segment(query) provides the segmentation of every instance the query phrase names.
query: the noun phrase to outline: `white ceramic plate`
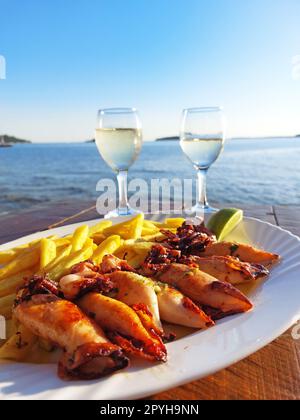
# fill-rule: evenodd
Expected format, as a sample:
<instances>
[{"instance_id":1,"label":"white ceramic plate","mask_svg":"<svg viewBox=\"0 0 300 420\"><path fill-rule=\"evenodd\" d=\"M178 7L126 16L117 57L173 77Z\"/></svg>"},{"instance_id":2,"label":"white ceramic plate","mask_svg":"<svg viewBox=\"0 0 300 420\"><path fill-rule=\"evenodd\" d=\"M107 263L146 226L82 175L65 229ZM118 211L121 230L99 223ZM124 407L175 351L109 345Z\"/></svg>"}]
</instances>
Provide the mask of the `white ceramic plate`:
<instances>
[{"instance_id":1,"label":"white ceramic plate","mask_svg":"<svg viewBox=\"0 0 300 420\"><path fill-rule=\"evenodd\" d=\"M168 362L164 364L137 364L126 370L103 379L89 382L64 382L57 378L55 365L41 365L9 363L0 363L0 399L132 399L144 397L206 376L226 367L246 357L269 343L284 332L300 318L300 239L290 233L270 224L255 219L245 218L235 231L231 233L230 238L249 243L281 255L283 261L273 269L269 279L250 292L250 297L255 306L252 312L230 317L218 322L215 327L203 332L199 331L167 345L168 353ZM0 248L5 249L51 234L65 235L71 232L76 226L75 224L28 236L4 245Z\"/></svg>"}]
</instances>

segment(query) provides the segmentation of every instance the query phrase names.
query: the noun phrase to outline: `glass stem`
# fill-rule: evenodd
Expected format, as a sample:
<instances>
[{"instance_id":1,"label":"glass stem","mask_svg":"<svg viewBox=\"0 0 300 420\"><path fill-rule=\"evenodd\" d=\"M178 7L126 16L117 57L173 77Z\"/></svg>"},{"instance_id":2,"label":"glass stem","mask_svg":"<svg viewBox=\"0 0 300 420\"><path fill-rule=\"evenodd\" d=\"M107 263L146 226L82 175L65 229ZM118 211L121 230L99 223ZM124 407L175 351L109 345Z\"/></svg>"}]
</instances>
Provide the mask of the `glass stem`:
<instances>
[{"instance_id":1,"label":"glass stem","mask_svg":"<svg viewBox=\"0 0 300 420\"><path fill-rule=\"evenodd\" d=\"M124 171L119 171L117 175L119 194L119 204L118 208L120 216L121 215L126 215L128 210L128 206L127 187L127 177L128 171L126 170L122 170Z\"/></svg>"},{"instance_id":2,"label":"glass stem","mask_svg":"<svg viewBox=\"0 0 300 420\"><path fill-rule=\"evenodd\" d=\"M208 205L206 193L206 181L207 169L199 169L197 170L198 184L198 205L204 208L209 206Z\"/></svg>"}]
</instances>

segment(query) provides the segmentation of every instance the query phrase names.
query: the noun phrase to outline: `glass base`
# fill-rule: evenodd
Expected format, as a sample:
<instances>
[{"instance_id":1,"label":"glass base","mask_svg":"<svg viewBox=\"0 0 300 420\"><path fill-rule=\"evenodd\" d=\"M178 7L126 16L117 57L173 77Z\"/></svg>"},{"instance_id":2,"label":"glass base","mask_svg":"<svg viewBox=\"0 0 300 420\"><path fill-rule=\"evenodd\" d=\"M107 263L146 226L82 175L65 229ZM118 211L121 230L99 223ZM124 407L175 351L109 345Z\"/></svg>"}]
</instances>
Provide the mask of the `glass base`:
<instances>
[{"instance_id":1,"label":"glass base","mask_svg":"<svg viewBox=\"0 0 300 420\"><path fill-rule=\"evenodd\" d=\"M134 209L128 206L127 208L117 208L107 213L104 217L105 219L110 218L126 216L133 216L138 214L142 212L141 211Z\"/></svg>"},{"instance_id":2,"label":"glass base","mask_svg":"<svg viewBox=\"0 0 300 420\"><path fill-rule=\"evenodd\" d=\"M210 215L217 212L219 209L209 206L208 203L204 205L202 205L199 203L196 204L196 205L189 209L184 209L184 211L187 215L191 217L195 217L203 220L204 218L205 220L205 215Z\"/></svg>"}]
</instances>

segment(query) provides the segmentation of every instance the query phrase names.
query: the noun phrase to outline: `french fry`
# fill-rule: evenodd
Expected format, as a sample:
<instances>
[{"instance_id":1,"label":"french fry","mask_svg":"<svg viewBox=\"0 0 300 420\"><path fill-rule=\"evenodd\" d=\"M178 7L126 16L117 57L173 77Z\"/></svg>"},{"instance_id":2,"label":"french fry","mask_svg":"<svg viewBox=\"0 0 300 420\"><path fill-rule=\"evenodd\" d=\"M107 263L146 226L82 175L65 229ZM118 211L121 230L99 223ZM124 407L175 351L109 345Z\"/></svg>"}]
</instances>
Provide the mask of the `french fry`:
<instances>
[{"instance_id":1,"label":"french fry","mask_svg":"<svg viewBox=\"0 0 300 420\"><path fill-rule=\"evenodd\" d=\"M143 262L150 251L152 247L155 243L149 242L134 242L136 243L125 244L121 247L120 248L115 255L121 259L125 258L128 262L131 265L135 268L141 264Z\"/></svg>"},{"instance_id":2,"label":"french fry","mask_svg":"<svg viewBox=\"0 0 300 420\"><path fill-rule=\"evenodd\" d=\"M13 305L16 298L16 294L14 293L9 295L1 297L0 300L0 315L4 316L7 319L11 318Z\"/></svg>"},{"instance_id":3,"label":"french fry","mask_svg":"<svg viewBox=\"0 0 300 420\"><path fill-rule=\"evenodd\" d=\"M36 239L36 240L23 244L13 248L14 251L24 251L22 250L28 249L40 242L40 239Z\"/></svg>"},{"instance_id":4,"label":"french fry","mask_svg":"<svg viewBox=\"0 0 300 420\"><path fill-rule=\"evenodd\" d=\"M37 239L33 241L32 242L17 246L18 247L11 248L7 250L0 251L0 264L6 264L10 262L19 255L26 250L30 251L30 248L36 247L40 241L40 239Z\"/></svg>"},{"instance_id":5,"label":"french fry","mask_svg":"<svg viewBox=\"0 0 300 420\"><path fill-rule=\"evenodd\" d=\"M112 221L107 220L103 220L93 226L90 226L89 229L89 236L93 236L97 234L102 233L104 229L109 227L112 225Z\"/></svg>"},{"instance_id":6,"label":"french fry","mask_svg":"<svg viewBox=\"0 0 300 420\"><path fill-rule=\"evenodd\" d=\"M164 225L163 224L162 222L154 221L152 219L151 223L157 227L160 228Z\"/></svg>"},{"instance_id":7,"label":"french fry","mask_svg":"<svg viewBox=\"0 0 300 420\"><path fill-rule=\"evenodd\" d=\"M9 263L0 269L0 280L2 280L6 277L10 276L24 270L28 269L32 267L38 263L40 258L40 251L38 246L35 246L28 250L26 249L22 252L13 260Z\"/></svg>"},{"instance_id":8,"label":"french fry","mask_svg":"<svg viewBox=\"0 0 300 420\"><path fill-rule=\"evenodd\" d=\"M62 246L69 245L70 243L70 239L69 239L65 237L63 238L58 238L54 240L55 243L57 248Z\"/></svg>"},{"instance_id":9,"label":"french fry","mask_svg":"<svg viewBox=\"0 0 300 420\"><path fill-rule=\"evenodd\" d=\"M185 221L185 219L183 218L179 218L180 217L176 218L166 218L164 221L164 222L168 227L173 228L177 228L181 226Z\"/></svg>"},{"instance_id":10,"label":"french fry","mask_svg":"<svg viewBox=\"0 0 300 420\"><path fill-rule=\"evenodd\" d=\"M16 333L11 336L4 344L0 349L0 359L6 359L18 361L18 362L25 361L30 354L34 345L37 341L37 337L32 334L27 328L20 324Z\"/></svg>"},{"instance_id":11,"label":"french fry","mask_svg":"<svg viewBox=\"0 0 300 420\"><path fill-rule=\"evenodd\" d=\"M143 241L152 242L158 241L156 242L163 241L165 239L165 235L164 235L160 232L155 234L143 236Z\"/></svg>"},{"instance_id":12,"label":"french fry","mask_svg":"<svg viewBox=\"0 0 300 420\"><path fill-rule=\"evenodd\" d=\"M134 245L138 240L134 239L126 239L128 240L123 240L123 242L122 246L126 246L125 247L129 246L129 247Z\"/></svg>"},{"instance_id":13,"label":"french fry","mask_svg":"<svg viewBox=\"0 0 300 420\"><path fill-rule=\"evenodd\" d=\"M41 249L40 262L40 270L41 270L46 267L49 263L55 259L56 255L56 244L53 240L45 238L42 238L40 244Z\"/></svg>"},{"instance_id":14,"label":"french fry","mask_svg":"<svg viewBox=\"0 0 300 420\"><path fill-rule=\"evenodd\" d=\"M47 272L51 271L54 267L61 263L65 257L66 257L70 254L72 247L72 245L68 245L67 247L63 247L63 249L62 250L58 249L56 258L52 261L44 268L43 272ZM41 275L41 270L40 273Z\"/></svg>"},{"instance_id":15,"label":"french fry","mask_svg":"<svg viewBox=\"0 0 300 420\"><path fill-rule=\"evenodd\" d=\"M145 219L143 222L143 228L146 228L156 230L154 229L158 230L159 228L159 226L157 225L161 224L157 222L153 222Z\"/></svg>"},{"instance_id":16,"label":"french fry","mask_svg":"<svg viewBox=\"0 0 300 420\"><path fill-rule=\"evenodd\" d=\"M53 269L48 272L49 277L53 280L56 281L63 276L68 273L71 267L76 264L85 260L89 259L93 254L93 246L91 245L86 246L88 247L83 247L82 249L70 254L62 259L60 263L56 265Z\"/></svg>"},{"instance_id":17,"label":"french fry","mask_svg":"<svg viewBox=\"0 0 300 420\"><path fill-rule=\"evenodd\" d=\"M158 233L159 233L159 229L155 227L153 228L155 229L151 228L143 227L141 234L142 238L144 236L152 235Z\"/></svg>"},{"instance_id":18,"label":"french fry","mask_svg":"<svg viewBox=\"0 0 300 420\"><path fill-rule=\"evenodd\" d=\"M81 249L86 241L89 235L89 229L88 225L83 225L79 227L75 230L75 231L72 238L72 251L70 252L75 252Z\"/></svg>"},{"instance_id":19,"label":"french fry","mask_svg":"<svg viewBox=\"0 0 300 420\"><path fill-rule=\"evenodd\" d=\"M151 249L154 244L155 246L155 243L153 242L145 242L147 241L141 242L137 242L127 243L130 241L125 241L125 242L121 248L119 249L123 252L128 252L132 251L137 254L144 255L148 253Z\"/></svg>"},{"instance_id":20,"label":"french fry","mask_svg":"<svg viewBox=\"0 0 300 420\"><path fill-rule=\"evenodd\" d=\"M30 248L36 247L41 240L42 239L36 239L32 241L6 250L0 251L0 264L5 264L11 261L22 252L26 250L30 250ZM58 237L54 236L51 236L47 238L50 239L54 239Z\"/></svg>"},{"instance_id":21,"label":"french fry","mask_svg":"<svg viewBox=\"0 0 300 420\"><path fill-rule=\"evenodd\" d=\"M104 229L103 231L104 235L108 236L113 235L118 235L122 237L124 239L136 239L140 237L142 232L143 227L143 223L144 217L143 213L139 214L133 218Z\"/></svg>"},{"instance_id":22,"label":"french fry","mask_svg":"<svg viewBox=\"0 0 300 420\"><path fill-rule=\"evenodd\" d=\"M13 275L4 279L0 282L0 297L6 296L6 295L14 293L18 287L19 287L23 284L24 280L25 277L29 277L37 271L37 266L32 269L23 271Z\"/></svg>"},{"instance_id":23,"label":"french fry","mask_svg":"<svg viewBox=\"0 0 300 420\"><path fill-rule=\"evenodd\" d=\"M18 246L14 248L12 249L16 251L21 251L25 249L29 250L30 248L38 246L42 238L38 238L40 239L36 239L28 243L21 245ZM50 236L46 238L49 239L53 240L57 238L57 236L53 235Z\"/></svg>"},{"instance_id":24,"label":"french fry","mask_svg":"<svg viewBox=\"0 0 300 420\"><path fill-rule=\"evenodd\" d=\"M142 231L141 236L151 235L157 233L159 233L159 227L155 225L155 224L148 220L144 220L143 223L143 227Z\"/></svg>"},{"instance_id":25,"label":"french fry","mask_svg":"<svg viewBox=\"0 0 300 420\"><path fill-rule=\"evenodd\" d=\"M84 248L91 246L93 247L94 245L93 239L91 238L87 238L84 244Z\"/></svg>"},{"instance_id":26,"label":"french fry","mask_svg":"<svg viewBox=\"0 0 300 420\"><path fill-rule=\"evenodd\" d=\"M94 263L99 264L102 262L102 259L104 255L108 254L112 254L119 248L121 244L121 240L120 236L116 235L111 235L100 244L94 252L92 256L92 259Z\"/></svg>"},{"instance_id":27,"label":"french fry","mask_svg":"<svg viewBox=\"0 0 300 420\"><path fill-rule=\"evenodd\" d=\"M0 264L6 264L13 260L17 255L18 253L12 249L8 249L10 250L0 251Z\"/></svg>"}]
</instances>

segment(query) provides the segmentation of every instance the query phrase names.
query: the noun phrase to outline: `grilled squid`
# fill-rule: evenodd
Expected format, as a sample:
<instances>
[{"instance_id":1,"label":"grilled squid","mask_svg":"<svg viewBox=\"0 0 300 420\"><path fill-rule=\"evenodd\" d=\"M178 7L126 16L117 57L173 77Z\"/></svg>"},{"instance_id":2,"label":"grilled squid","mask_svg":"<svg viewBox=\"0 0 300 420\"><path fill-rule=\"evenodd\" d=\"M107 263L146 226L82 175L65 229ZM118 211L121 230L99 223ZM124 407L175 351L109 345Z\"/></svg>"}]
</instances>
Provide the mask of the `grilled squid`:
<instances>
[{"instance_id":1,"label":"grilled squid","mask_svg":"<svg viewBox=\"0 0 300 420\"><path fill-rule=\"evenodd\" d=\"M59 285L60 289L63 293L64 297L69 300L74 300L82 296L91 291L97 291L105 293L111 292L114 286L113 285L109 278L104 276L96 271L97 266L95 266L91 263L86 261L75 266L71 269L71 273L64 276L59 280Z\"/></svg>"},{"instance_id":2,"label":"grilled squid","mask_svg":"<svg viewBox=\"0 0 300 420\"><path fill-rule=\"evenodd\" d=\"M58 374L61 379L93 379L101 377L128 366L128 361L120 347L110 342L104 334L103 330L88 318L74 303L64 300L42 287L37 287L35 291L31 296L27 291L19 296L14 311L16 319L38 337L48 340L64 350L58 366ZM43 294L39 293L43 290Z\"/></svg>"},{"instance_id":3,"label":"grilled squid","mask_svg":"<svg viewBox=\"0 0 300 420\"><path fill-rule=\"evenodd\" d=\"M159 336L151 328L147 330L135 310L122 302L99 293L91 292L80 298L77 303L79 307L99 325L104 329L110 339L117 344L127 353L150 360L166 361L166 349Z\"/></svg>"},{"instance_id":4,"label":"grilled squid","mask_svg":"<svg viewBox=\"0 0 300 420\"><path fill-rule=\"evenodd\" d=\"M186 326L191 328L204 329L214 325L214 323L210 317L202 310L189 298L185 296L178 290L170 286L165 283L155 282L157 289L157 296L160 316L162 320L172 324Z\"/></svg>"},{"instance_id":5,"label":"grilled squid","mask_svg":"<svg viewBox=\"0 0 300 420\"><path fill-rule=\"evenodd\" d=\"M269 272L262 264L253 264L241 261L235 257L227 256L218 256L202 257L192 256L182 260L183 263L195 265L202 271L218 279L218 280L227 282L233 285L242 284L267 276Z\"/></svg>"},{"instance_id":6,"label":"grilled squid","mask_svg":"<svg viewBox=\"0 0 300 420\"><path fill-rule=\"evenodd\" d=\"M210 244L201 252L197 252L194 254L201 256L207 257L214 256L232 256L238 258L242 261L257 264L261 264L267 266L267 267L279 261L279 255L267 252L249 245L231 242L216 242Z\"/></svg>"},{"instance_id":7,"label":"grilled squid","mask_svg":"<svg viewBox=\"0 0 300 420\"><path fill-rule=\"evenodd\" d=\"M144 277L135 273L123 271L115 271L107 275L114 285L116 290L114 294L113 293L114 298L123 302L129 306L134 306L142 320L143 323L148 323L149 316L157 333L162 335L163 331L160 319L159 312L158 301L154 285L151 281Z\"/></svg>"},{"instance_id":8,"label":"grilled squid","mask_svg":"<svg viewBox=\"0 0 300 420\"><path fill-rule=\"evenodd\" d=\"M101 266L101 270L109 279L115 287L115 291L113 297L123 302L129 306L135 305L136 311L139 306L139 316L145 319L141 321L147 322L148 313L152 319L153 325L157 333L161 335L163 334L162 326L160 321L158 303L156 293L152 282L148 279L134 272L120 270L123 261L112 255L109 254L104 257Z\"/></svg>"},{"instance_id":9,"label":"grilled squid","mask_svg":"<svg viewBox=\"0 0 300 420\"><path fill-rule=\"evenodd\" d=\"M165 270L156 273L156 277L161 281L176 287L183 293L194 301L206 306L218 309L220 311L224 314L233 314L247 311L251 309L252 305L248 299L237 289L228 283L222 282L213 277L208 274L203 272L198 269L182 264L173 263L163 269Z\"/></svg>"},{"instance_id":10,"label":"grilled squid","mask_svg":"<svg viewBox=\"0 0 300 420\"><path fill-rule=\"evenodd\" d=\"M158 309L160 319L167 322L194 328L203 329L213 325L213 321L196 305L190 299L174 288L164 283L127 271L126 273L119 271L126 263L126 271L131 267L124 261L112 255L108 255L103 258L102 267L111 272L114 266L116 270L114 275L110 274L110 279L113 284L116 277L120 282L116 283L116 287L122 286L122 278L126 278L126 288L123 283L124 288L123 292L119 290L116 296L120 300L124 299L124 293L126 293L126 303L130 303L137 301L136 296L139 296L140 285L147 288L147 291L152 288L151 297L155 291ZM143 303L147 305L146 300L143 299Z\"/></svg>"},{"instance_id":11,"label":"grilled squid","mask_svg":"<svg viewBox=\"0 0 300 420\"><path fill-rule=\"evenodd\" d=\"M118 283L111 281L109 277L99 273L97 266L87 261L73 267L70 274L61 278L59 282L59 289L66 298L74 301L91 317L106 331L113 342L120 345L127 352L151 360L166 360L166 350L161 340L162 330L158 329L153 319L153 316L147 305L152 309L151 302L151 293L145 288L146 299L141 299L137 302L133 294L132 308L123 302L101 294L119 295ZM112 257L104 260L104 267L107 272L122 269L132 269L125 261ZM154 305L155 303L156 296L153 297ZM135 284L133 281L133 289Z\"/></svg>"}]
</instances>

